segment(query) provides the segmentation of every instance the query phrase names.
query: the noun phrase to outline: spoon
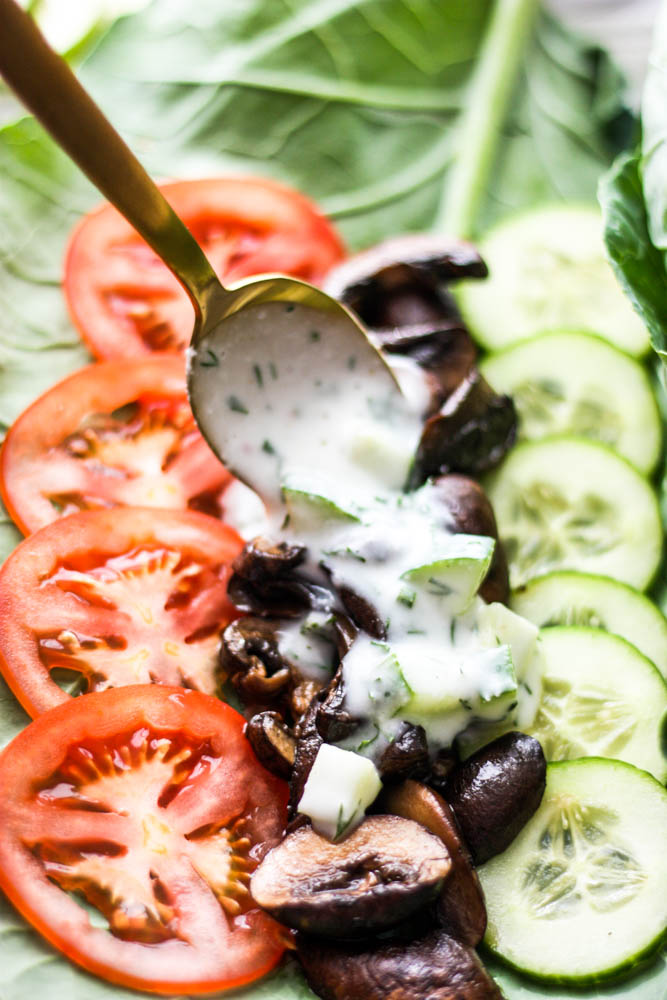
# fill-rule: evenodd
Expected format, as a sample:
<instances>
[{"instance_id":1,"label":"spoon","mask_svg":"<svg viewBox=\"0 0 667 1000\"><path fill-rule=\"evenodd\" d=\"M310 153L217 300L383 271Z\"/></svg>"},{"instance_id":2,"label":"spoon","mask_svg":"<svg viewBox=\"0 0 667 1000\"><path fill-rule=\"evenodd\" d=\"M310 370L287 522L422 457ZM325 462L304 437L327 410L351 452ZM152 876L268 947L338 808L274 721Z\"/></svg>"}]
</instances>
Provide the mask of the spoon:
<instances>
[{"instance_id":1,"label":"spoon","mask_svg":"<svg viewBox=\"0 0 667 1000\"><path fill-rule=\"evenodd\" d=\"M227 434L215 414L211 415L210 394L223 399L237 400L238 388L257 367L272 333L279 325L285 340L277 350L283 356L295 350L290 328L296 325L318 333L327 345L326 364L355 359L355 368L373 381L377 393L401 407L401 393L392 371L352 314L333 298L303 281L275 274L247 279L224 288L197 242L161 194L149 175L73 74L66 63L48 44L31 17L13 0L0 0L0 74L81 170L148 243L184 287L196 312L188 359L188 382L193 411L204 436L224 463L272 504L278 499L277 487L269 475L257 478L248 454L265 443L265 428L255 430L262 442L249 443L247 432ZM289 311L294 324L276 324L276 309ZM200 373L207 376L205 392L199 393ZM214 385L210 377L215 367Z\"/></svg>"}]
</instances>

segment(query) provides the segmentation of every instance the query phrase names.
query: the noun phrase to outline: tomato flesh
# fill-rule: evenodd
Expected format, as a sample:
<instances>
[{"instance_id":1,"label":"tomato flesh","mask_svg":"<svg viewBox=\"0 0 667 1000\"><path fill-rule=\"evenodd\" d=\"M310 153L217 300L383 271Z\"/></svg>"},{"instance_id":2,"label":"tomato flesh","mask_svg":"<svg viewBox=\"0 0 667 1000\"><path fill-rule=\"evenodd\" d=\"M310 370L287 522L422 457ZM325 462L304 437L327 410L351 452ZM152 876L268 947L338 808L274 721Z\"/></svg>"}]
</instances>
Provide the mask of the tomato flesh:
<instances>
[{"instance_id":1,"label":"tomato flesh","mask_svg":"<svg viewBox=\"0 0 667 1000\"><path fill-rule=\"evenodd\" d=\"M184 686L213 694L217 688L219 632L238 614L226 595L230 564L244 543L231 528L203 514L128 508L113 511L91 511L70 516L48 526L21 542L0 570L0 670L25 710L34 716L70 698L52 676L59 670L72 671L85 691L150 682Z\"/></svg>"},{"instance_id":2,"label":"tomato flesh","mask_svg":"<svg viewBox=\"0 0 667 1000\"><path fill-rule=\"evenodd\" d=\"M5 439L0 460L0 486L5 506L25 534L79 510L112 508L120 505L199 510L220 517L224 507L224 491L233 480L199 434L187 400L182 360L171 356L157 356L132 363L112 362L90 366L71 375L38 398L15 422Z\"/></svg>"},{"instance_id":3,"label":"tomato flesh","mask_svg":"<svg viewBox=\"0 0 667 1000\"><path fill-rule=\"evenodd\" d=\"M64 287L71 315L94 356L105 359L144 356L154 351L182 352L190 341L194 319L192 306L178 281L115 209L107 205L85 217L74 232L67 252ZM293 189L265 179L247 177L183 181L162 185L162 192L202 246L218 276L228 284L258 273L281 272L317 284L345 252L335 230L308 199Z\"/></svg>"},{"instance_id":4,"label":"tomato flesh","mask_svg":"<svg viewBox=\"0 0 667 1000\"><path fill-rule=\"evenodd\" d=\"M45 714L17 736L0 757L0 885L15 905L44 936L72 960L115 983L159 993L200 993L241 985L261 976L277 963L288 934L255 906L247 888L251 873L268 850L281 839L286 813L286 787L257 763L244 736L244 719L225 704L198 692L148 684L83 696ZM107 927L94 926L75 898L81 897L100 912Z\"/></svg>"}]
</instances>

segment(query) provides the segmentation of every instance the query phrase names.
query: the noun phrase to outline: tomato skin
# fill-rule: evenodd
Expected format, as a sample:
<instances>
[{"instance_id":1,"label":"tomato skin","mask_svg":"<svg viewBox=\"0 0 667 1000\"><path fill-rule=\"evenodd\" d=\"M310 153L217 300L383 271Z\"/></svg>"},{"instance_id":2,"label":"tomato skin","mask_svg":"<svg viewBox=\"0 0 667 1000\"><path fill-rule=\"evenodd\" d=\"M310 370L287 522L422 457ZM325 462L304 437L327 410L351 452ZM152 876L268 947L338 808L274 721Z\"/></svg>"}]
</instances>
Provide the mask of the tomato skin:
<instances>
[{"instance_id":1,"label":"tomato skin","mask_svg":"<svg viewBox=\"0 0 667 1000\"><path fill-rule=\"evenodd\" d=\"M284 929L255 907L248 893L238 917L226 915L208 882L187 854L190 833L211 825L231 829L241 818L243 832L253 846L241 845L249 871L281 838L286 816L287 790L285 784L264 770L254 757L244 736L244 718L219 700L185 689L147 684L82 696L46 713L18 735L0 756L0 886L17 909L44 937L71 960L112 983L161 994L199 994L243 985L269 972L279 960L287 939ZM101 848L119 844L123 863L137 881L152 866L158 871L174 914L165 939L145 945L140 939L122 938L91 924L85 911L49 877L42 858L55 850L67 862L84 863ZM154 749L137 762L136 739L148 734L154 745L175 738L192 747L205 746L211 766L194 768L170 803L161 806L141 772ZM110 770L107 762L96 772L94 747L117 744L131 734L135 745L130 774L140 792L129 811L114 805L113 779L119 775L119 790L127 780L127 765ZM78 792L84 800L106 793L109 809L92 810L76 800L63 801L58 784L55 797L47 793L63 772L63 763L77 754L92 761ZM173 851L169 856L146 841L146 829L155 828L154 813L171 839Z\"/></svg>"},{"instance_id":2,"label":"tomato skin","mask_svg":"<svg viewBox=\"0 0 667 1000\"><path fill-rule=\"evenodd\" d=\"M0 494L11 517L25 535L72 512L66 505L60 511L53 501L72 494L71 508L110 507L120 505L166 507L180 509L197 502L195 497L220 495L232 478L204 441L195 424L187 400L183 359L172 355L154 355L141 361L97 363L75 372L44 393L20 415L9 430L0 453ZM88 438L96 432L87 424L94 415L103 415L110 420L112 414L133 403L138 403L148 430L122 438L123 424L119 422L116 437L106 438L107 430L100 433L98 442L100 454L83 455L73 452L72 436L78 435L84 452ZM156 429L149 425L155 415L163 422ZM131 447L138 440L140 447L133 453Z\"/></svg>"},{"instance_id":3,"label":"tomato skin","mask_svg":"<svg viewBox=\"0 0 667 1000\"><path fill-rule=\"evenodd\" d=\"M193 308L178 282L114 208L106 204L83 218L70 238L65 261L64 291L72 319L94 356L103 359L142 357L156 350L183 351L190 339L194 320ZM344 248L335 230L309 199L289 187L270 180L251 177L224 177L201 180L178 181L161 185L163 194L200 242L221 279L229 284L256 273L286 273L317 285L329 269L344 256Z\"/></svg>"},{"instance_id":4,"label":"tomato skin","mask_svg":"<svg viewBox=\"0 0 667 1000\"><path fill-rule=\"evenodd\" d=\"M61 519L23 540L0 568L0 671L23 708L33 717L72 699L51 677L50 670L57 666L80 671L93 689L154 679L158 683L184 683L212 694L216 688L218 632L239 614L226 596L231 563L244 544L233 529L202 513L119 507L115 510L81 512ZM144 555L130 560L124 575L123 559L137 551L154 556L157 583L151 588L151 564ZM76 647L52 654L48 647L60 644L64 632ZM188 592L188 581L194 581L194 589Z\"/></svg>"}]
</instances>

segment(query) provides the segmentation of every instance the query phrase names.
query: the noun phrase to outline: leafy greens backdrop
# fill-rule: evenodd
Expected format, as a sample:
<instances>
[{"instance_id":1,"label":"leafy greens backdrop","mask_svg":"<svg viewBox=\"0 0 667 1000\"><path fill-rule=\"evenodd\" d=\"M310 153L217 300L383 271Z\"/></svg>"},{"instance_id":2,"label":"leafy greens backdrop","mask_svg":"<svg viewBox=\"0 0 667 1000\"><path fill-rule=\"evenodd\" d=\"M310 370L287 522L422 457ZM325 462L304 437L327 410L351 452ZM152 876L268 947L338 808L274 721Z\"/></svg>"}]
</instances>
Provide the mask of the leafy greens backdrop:
<instances>
[{"instance_id":1,"label":"leafy greens backdrop","mask_svg":"<svg viewBox=\"0 0 667 1000\"><path fill-rule=\"evenodd\" d=\"M447 213L447 190L458 184L466 196L466 214L456 220L459 230L476 231L510 210L551 198L594 199L598 176L629 140L633 122L622 103L622 80L605 54L567 31L529 0L313 0L155 0L146 10L114 22L81 68L83 81L156 177L197 176L229 171L270 175L304 190L335 218L352 249L398 232L430 228ZM63 248L71 227L98 199L97 194L29 117L0 128L0 427L4 429L40 391L89 360L66 314L60 288ZM100 1000L138 995L91 979L51 952L4 903L0 903L0 1000L27 1000L44 991L55 1000ZM578 993L582 999L665 1000L665 967L655 963L630 984ZM313 995L290 966L276 976L227 1000L296 1000ZM498 977L511 1000L572 997L565 988L540 988L497 968ZM6 742L28 721L4 687L0 689L0 743ZM0 559L11 550L19 535L0 513ZM506 11L504 22L493 17L496 8Z\"/></svg>"}]
</instances>

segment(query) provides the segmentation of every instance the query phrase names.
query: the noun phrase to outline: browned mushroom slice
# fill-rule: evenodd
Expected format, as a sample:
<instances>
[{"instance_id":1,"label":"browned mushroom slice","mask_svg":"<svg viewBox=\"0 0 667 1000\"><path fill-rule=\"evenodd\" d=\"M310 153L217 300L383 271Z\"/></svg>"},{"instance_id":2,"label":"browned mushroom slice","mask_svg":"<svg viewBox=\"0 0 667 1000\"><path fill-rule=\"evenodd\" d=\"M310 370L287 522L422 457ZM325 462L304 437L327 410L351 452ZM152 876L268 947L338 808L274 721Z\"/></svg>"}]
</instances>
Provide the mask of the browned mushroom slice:
<instances>
[{"instance_id":1,"label":"browned mushroom slice","mask_svg":"<svg viewBox=\"0 0 667 1000\"><path fill-rule=\"evenodd\" d=\"M416 823L396 816L370 816L344 840L334 843L316 833L311 827L303 827L288 835L283 842L270 852L252 876L250 890L255 901L280 921L293 928L327 937L352 937L372 933L394 925L423 906L438 893L451 864L447 850L440 840Z\"/></svg>"},{"instance_id":2,"label":"browned mushroom slice","mask_svg":"<svg viewBox=\"0 0 667 1000\"><path fill-rule=\"evenodd\" d=\"M383 781L401 781L407 778L423 777L427 774L430 766L429 751L425 730L421 725L415 725L405 722L391 743L387 746L378 762L378 769Z\"/></svg>"},{"instance_id":3,"label":"browned mushroom slice","mask_svg":"<svg viewBox=\"0 0 667 1000\"><path fill-rule=\"evenodd\" d=\"M406 234L386 240L351 257L328 273L324 290L355 310L366 324L375 328L402 325L402 319L415 323L448 315L439 293L446 282L463 278L481 278L487 276L488 270L478 252L471 244L438 235L420 234ZM399 315L391 315L397 301L401 302ZM416 303L406 304L409 292L417 299ZM449 303L450 312L456 308Z\"/></svg>"},{"instance_id":4,"label":"browned mushroom slice","mask_svg":"<svg viewBox=\"0 0 667 1000\"><path fill-rule=\"evenodd\" d=\"M256 617L246 617L234 621L223 632L220 650L220 662L222 670L229 676L232 684L244 702L251 705L262 705L274 703L285 697L292 684L293 677L290 663L280 654L276 632L279 623Z\"/></svg>"},{"instance_id":5,"label":"browned mushroom slice","mask_svg":"<svg viewBox=\"0 0 667 1000\"><path fill-rule=\"evenodd\" d=\"M345 693L343 671L339 669L328 687L326 695L317 707L316 722L317 728L324 741L334 743L341 741L351 734L360 724L362 720L351 715L345 707Z\"/></svg>"},{"instance_id":6,"label":"browned mushroom slice","mask_svg":"<svg viewBox=\"0 0 667 1000\"><path fill-rule=\"evenodd\" d=\"M407 943L400 942L382 943L369 941L358 943L337 943L299 935L297 939L297 953L311 989L323 1000L503 1000L502 993L483 966L474 950L453 938L441 929Z\"/></svg>"},{"instance_id":7,"label":"browned mushroom slice","mask_svg":"<svg viewBox=\"0 0 667 1000\"><path fill-rule=\"evenodd\" d=\"M425 422L417 452L413 476L413 485L418 485L428 477L439 473L452 471L478 475L497 466L514 442L516 435L516 413L511 397L496 394L477 369L472 369L437 412Z\"/></svg>"},{"instance_id":8,"label":"browned mushroom slice","mask_svg":"<svg viewBox=\"0 0 667 1000\"><path fill-rule=\"evenodd\" d=\"M400 354L410 358L423 369L426 374L430 400L422 417L427 417L438 411L444 402L455 390L474 367L477 353L471 337L466 328L458 320L440 321L436 324L422 322L371 331L371 339L383 350L390 354Z\"/></svg>"},{"instance_id":9,"label":"browned mushroom slice","mask_svg":"<svg viewBox=\"0 0 667 1000\"><path fill-rule=\"evenodd\" d=\"M302 822L297 813L297 806L303 794L304 788L320 747L323 741L316 724L317 712L324 692L320 692L313 699L306 712L297 724L295 731L296 742L294 763L290 779L290 793L288 807L288 817L292 822L297 819Z\"/></svg>"},{"instance_id":10,"label":"browned mushroom slice","mask_svg":"<svg viewBox=\"0 0 667 1000\"><path fill-rule=\"evenodd\" d=\"M258 759L268 770L280 777L287 779L291 775L295 757L296 741L293 735L289 730L281 716L277 712L265 711L256 714L251 718L246 727L246 735Z\"/></svg>"},{"instance_id":11,"label":"browned mushroom slice","mask_svg":"<svg viewBox=\"0 0 667 1000\"><path fill-rule=\"evenodd\" d=\"M538 741L524 733L510 732L500 737L478 751L452 771L445 787L445 794L476 864L481 864L507 848L539 806L546 784L546 763L543 751Z\"/></svg>"},{"instance_id":12,"label":"browned mushroom slice","mask_svg":"<svg viewBox=\"0 0 667 1000\"><path fill-rule=\"evenodd\" d=\"M509 579L507 563L503 547L498 537L498 531L494 513L490 502L480 485L469 477L456 474L450 474L438 477L435 481L439 497L449 512L454 530L461 533L485 535L494 538L496 542L493 559L486 577L480 589L480 594L486 602L498 601L507 604L509 597Z\"/></svg>"},{"instance_id":13,"label":"browned mushroom slice","mask_svg":"<svg viewBox=\"0 0 667 1000\"><path fill-rule=\"evenodd\" d=\"M233 572L228 584L228 596L240 610L257 615L281 618L298 617L307 609L315 606L324 595L323 589L298 573L299 568L306 559L307 549L303 546L284 543L274 544L262 538L257 538L247 544L232 565Z\"/></svg>"},{"instance_id":14,"label":"browned mushroom slice","mask_svg":"<svg viewBox=\"0 0 667 1000\"><path fill-rule=\"evenodd\" d=\"M437 792L416 781L409 780L385 790L382 801L385 808L390 812L418 822L444 842L452 860L452 870L441 891L437 904L438 918L449 934L458 940L472 947L476 947L484 936L487 920L483 892L468 850L463 841L451 808Z\"/></svg>"}]
</instances>

